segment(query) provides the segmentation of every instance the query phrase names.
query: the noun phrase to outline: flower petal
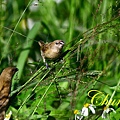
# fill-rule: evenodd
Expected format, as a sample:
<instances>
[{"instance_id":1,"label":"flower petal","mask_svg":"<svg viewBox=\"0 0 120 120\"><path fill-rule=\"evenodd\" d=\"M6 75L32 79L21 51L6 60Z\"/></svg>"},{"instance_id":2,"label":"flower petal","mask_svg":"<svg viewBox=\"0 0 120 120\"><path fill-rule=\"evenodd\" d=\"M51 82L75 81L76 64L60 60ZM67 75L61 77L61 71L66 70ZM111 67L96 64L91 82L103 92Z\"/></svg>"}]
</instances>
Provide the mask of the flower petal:
<instances>
[{"instance_id":1,"label":"flower petal","mask_svg":"<svg viewBox=\"0 0 120 120\"><path fill-rule=\"evenodd\" d=\"M112 108L107 108L106 111L106 113L110 113L108 112L113 111L115 113L117 112Z\"/></svg>"},{"instance_id":2,"label":"flower petal","mask_svg":"<svg viewBox=\"0 0 120 120\"><path fill-rule=\"evenodd\" d=\"M102 118L106 118L107 116L106 110L104 110L102 114Z\"/></svg>"},{"instance_id":3,"label":"flower petal","mask_svg":"<svg viewBox=\"0 0 120 120\"><path fill-rule=\"evenodd\" d=\"M90 105L89 108L92 112L94 114L95 114L95 110L93 106Z\"/></svg>"},{"instance_id":4,"label":"flower petal","mask_svg":"<svg viewBox=\"0 0 120 120\"><path fill-rule=\"evenodd\" d=\"M105 113L109 113L111 111L110 108L105 109L107 110L103 110L107 112Z\"/></svg>"},{"instance_id":5,"label":"flower petal","mask_svg":"<svg viewBox=\"0 0 120 120\"><path fill-rule=\"evenodd\" d=\"M77 114L76 118L78 118L74 120L82 120L83 116L78 116Z\"/></svg>"},{"instance_id":6,"label":"flower petal","mask_svg":"<svg viewBox=\"0 0 120 120\"><path fill-rule=\"evenodd\" d=\"M112 108L108 108L115 113L117 112Z\"/></svg>"},{"instance_id":7,"label":"flower petal","mask_svg":"<svg viewBox=\"0 0 120 120\"><path fill-rule=\"evenodd\" d=\"M88 116L88 108L84 107L82 109L81 115L86 116Z\"/></svg>"}]
</instances>

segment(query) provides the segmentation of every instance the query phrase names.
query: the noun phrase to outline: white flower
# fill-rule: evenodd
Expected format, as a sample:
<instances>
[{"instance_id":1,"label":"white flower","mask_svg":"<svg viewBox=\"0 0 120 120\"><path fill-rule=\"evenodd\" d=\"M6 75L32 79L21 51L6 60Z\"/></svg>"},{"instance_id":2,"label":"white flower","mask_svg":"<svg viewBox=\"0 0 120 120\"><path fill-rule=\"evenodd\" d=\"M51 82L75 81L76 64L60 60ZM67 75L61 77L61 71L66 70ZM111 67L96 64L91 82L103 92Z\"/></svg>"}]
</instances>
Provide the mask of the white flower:
<instances>
[{"instance_id":1,"label":"white flower","mask_svg":"<svg viewBox=\"0 0 120 120\"><path fill-rule=\"evenodd\" d=\"M75 110L74 112L75 116L75 120L82 120L84 116L88 116L88 110L89 108L94 115L95 113L95 109L93 108L96 108L94 105L86 103L82 109L81 113L81 115L79 110Z\"/></svg>"},{"instance_id":2,"label":"white flower","mask_svg":"<svg viewBox=\"0 0 120 120\"><path fill-rule=\"evenodd\" d=\"M75 118L75 120L82 120L83 116L80 115L80 111L78 110L74 110Z\"/></svg>"},{"instance_id":3,"label":"white flower","mask_svg":"<svg viewBox=\"0 0 120 120\"><path fill-rule=\"evenodd\" d=\"M110 107L105 106L102 114L102 118L106 118L108 113L111 111L113 111L115 113L117 112L112 108L108 108Z\"/></svg>"},{"instance_id":4,"label":"white flower","mask_svg":"<svg viewBox=\"0 0 120 120\"><path fill-rule=\"evenodd\" d=\"M94 105L86 103L82 109L81 114L83 116L88 116L88 107L90 109L93 114L95 114L95 109L93 108L96 108Z\"/></svg>"},{"instance_id":5,"label":"white flower","mask_svg":"<svg viewBox=\"0 0 120 120\"><path fill-rule=\"evenodd\" d=\"M11 111L7 114L6 115L4 119L5 120L10 120L11 114L12 116L12 111Z\"/></svg>"}]
</instances>

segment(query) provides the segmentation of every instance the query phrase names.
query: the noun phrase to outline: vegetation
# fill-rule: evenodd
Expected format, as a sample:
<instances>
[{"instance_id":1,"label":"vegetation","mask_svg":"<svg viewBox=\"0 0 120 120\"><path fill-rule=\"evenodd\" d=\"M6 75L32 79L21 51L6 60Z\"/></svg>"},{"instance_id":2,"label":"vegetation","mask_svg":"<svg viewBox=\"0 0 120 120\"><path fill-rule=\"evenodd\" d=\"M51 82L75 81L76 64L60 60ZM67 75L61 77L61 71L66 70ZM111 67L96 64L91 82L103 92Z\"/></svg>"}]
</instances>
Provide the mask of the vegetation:
<instances>
[{"instance_id":1,"label":"vegetation","mask_svg":"<svg viewBox=\"0 0 120 120\"><path fill-rule=\"evenodd\" d=\"M106 105L114 107L116 114L112 112L109 115L107 119L120 119L120 99L119 95L120 89L120 76L119 72L120 68L120 7L120 0L41 0L37 1L29 0L21 1L23 0L1 0L0 3L1 10L0 15L0 71L9 66L16 66L19 70L12 82L12 86L10 106L7 112L12 111L12 115L11 119L16 120L65 120L75 120L74 109L82 110L85 103L91 103L92 98L87 94L92 90L97 90L103 93L95 97L94 104L96 107L96 114L88 113L90 114L82 119L87 120L96 120L94 119L102 120L101 114L103 110L103 106ZM64 40L65 44L63 51L64 55L63 60L54 61L48 61L50 68L46 69L41 57L38 43L39 39L45 42L50 42L57 39ZM105 99L105 95L109 95L104 104L100 103ZM110 103L109 99L117 101ZM96 92L89 94L93 97Z\"/></svg>"}]
</instances>

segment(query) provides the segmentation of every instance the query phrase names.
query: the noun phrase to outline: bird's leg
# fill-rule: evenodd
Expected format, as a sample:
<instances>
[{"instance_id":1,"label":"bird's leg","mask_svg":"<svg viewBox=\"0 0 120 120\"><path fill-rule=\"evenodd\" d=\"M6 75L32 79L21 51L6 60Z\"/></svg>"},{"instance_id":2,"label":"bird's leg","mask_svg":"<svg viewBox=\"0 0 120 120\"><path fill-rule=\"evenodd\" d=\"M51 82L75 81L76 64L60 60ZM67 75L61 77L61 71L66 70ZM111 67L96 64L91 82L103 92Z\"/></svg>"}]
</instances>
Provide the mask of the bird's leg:
<instances>
[{"instance_id":1,"label":"bird's leg","mask_svg":"<svg viewBox=\"0 0 120 120\"><path fill-rule=\"evenodd\" d=\"M47 70L49 67L49 65L47 63L45 59L45 57L46 56L42 55L43 61L45 63Z\"/></svg>"},{"instance_id":2,"label":"bird's leg","mask_svg":"<svg viewBox=\"0 0 120 120\"><path fill-rule=\"evenodd\" d=\"M46 61L45 63L47 70L49 67L49 66Z\"/></svg>"}]
</instances>

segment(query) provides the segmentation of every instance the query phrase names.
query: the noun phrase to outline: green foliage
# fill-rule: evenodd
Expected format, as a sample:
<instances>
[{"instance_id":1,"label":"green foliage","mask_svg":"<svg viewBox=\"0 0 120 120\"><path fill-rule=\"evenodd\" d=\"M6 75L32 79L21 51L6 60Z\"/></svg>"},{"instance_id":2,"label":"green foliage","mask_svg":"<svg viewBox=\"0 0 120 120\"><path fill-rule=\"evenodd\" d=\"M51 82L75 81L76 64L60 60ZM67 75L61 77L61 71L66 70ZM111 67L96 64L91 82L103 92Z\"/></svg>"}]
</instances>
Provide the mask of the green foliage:
<instances>
[{"instance_id":1,"label":"green foliage","mask_svg":"<svg viewBox=\"0 0 120 120\"><path fill-rule=\"evenodd\" d=\"M81 110L83 106L86 102L90 103L92 98L88 97L88 92L93 89L95 89L104 93L103 97L109 93L108 102L112 95L112 99L120 100L119 95L119 91L120 85L117 86L120 76L119 72L120 68L120 39L119 41L120 33L120 9L119 11L120 4L119 0L61 0L58 3L57 0L41 0L37 1L31 0L24 0L26 1L18 0L17 1L9 0L8 1L0 0L0 9L1 7L0 16L0 34L0 71L6 67L11 66L17 66L19 70L12 82L12 90L11 95L13 100L11 101L10 106L8 111L12 109L12 119L25 120L27 119L32 120L74 120L74 110L77 109ZM64 57L62 61L55 62L49 61L50 69L46 69L41 57L40 53L40 49L38 43L39 40L43 40L45 42L50 42L57 39L65 40L65 45L63 51L69 50L67 54ZM97 106L96 111L98 112L95 115L91 114L87 117L83 118L91 120L98 118L97 119L101 120L102 106ZM109 119L116 120L120 119L120 113L119 104L115 106L116 113L112 113L112 112L108 115ZM95 101L97 102L101 100L101 99ZM116 93L113 95L114 91Z\"/></svg>"}]
</instances>

